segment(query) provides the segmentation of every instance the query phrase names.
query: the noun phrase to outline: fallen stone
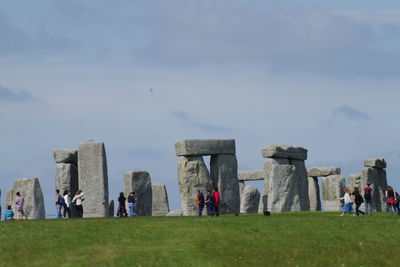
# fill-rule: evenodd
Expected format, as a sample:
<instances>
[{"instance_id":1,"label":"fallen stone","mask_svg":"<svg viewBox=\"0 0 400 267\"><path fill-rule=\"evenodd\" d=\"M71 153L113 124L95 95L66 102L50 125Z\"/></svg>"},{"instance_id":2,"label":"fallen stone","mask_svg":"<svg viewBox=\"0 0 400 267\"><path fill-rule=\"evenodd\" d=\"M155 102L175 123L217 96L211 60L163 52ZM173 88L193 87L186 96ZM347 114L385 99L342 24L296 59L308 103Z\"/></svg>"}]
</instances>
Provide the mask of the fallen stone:
<instances>
[{"instance_id":1,"label":"fallen stone","mask_svg":"<svg viewBox=\"0 0 400 267\"><path fill-rule=\"evenodd\" d=\"M91 141L89 142L80 144L78 152L78 163L79 189L82 190L85 195L83 205L84 212L82 217L108 217L109 211L109 201L108 178L107 164L106 153L104 143Z\"/></svg>"},{"instance_id":2,"label":"fallen stone","mask_svg":"<svg viewBox=\"0 0 400 267\"><path fill-rule=\"evenodd\" d=\"M197 190L202 190L204 195L206 195L207 190L213 188L213 186L208 169L207 168L202 157L200 156L180 156L178 164L178 181L180 190L181 204L181 210L184 216L188 216L197 215L198 211L198 207L195 202L197 195Z\"/></svg>"},{"instance_id":3,"label":"fallen stone","mask_svg":"<svg viewBox=\"0 0 400 267\"><path fill-rule=\"evenodd\" d=\"M260 201L260 194L257 188L254 186L246 185L248 186L245 186L242 198L240 209L240 213L247 214L253 213L257 213Z\"/></svg>"},{"instance_id":4,"label":"fallen stone","mask_svg":"<svg viewBox=\"0 0 400 267\"><path fill-rule=\"evenodd\" d=\"M167 216L183 216L183 212L180 210L175 210L168 212Z\"/></svg>"},{"instance_id":5,"label":"fallen stone","mask_svg":"<svg viewBox=\"0 0 400 267\"><path fill-rule=\"evenodd\" d=\"M308 186L310 203L310 211L321 211L321 207L320 192L318 181L318 177L308 177L309 186L308 184Z\"/></svg>"},{"instance_id":6,"label":"fallen stone","mask_svg":"<svg viewBox=\"0 0 400 267\"><path fill-rule=\"evenodd\" d=\"M265 158L284 158L291 159L306 160L307 158L307 149L300 147L281 145L270 145L272 146L264 147L262 150L262 156Z\"/></svg>"},{"instance_id":7,"label":"fallen stone","mask_svg":"<svg viewBox=\"0 0 400 267\"><path fill-rule=\"evenodd\" d=\"M212 181L218 181L218 187L220 195L220 203L219 208L221 214L238 214L240 211L240 199L239 184L237 172L237 160L235 155L212 155L210 162L210 173Z\"/></svg>"},{"instance_id":8,"label":"fallen stone","mask_svg":"<svg viewBox=\"0 0 400 267\"><path fill-rule=\"evenodd\" d=\"M152 187L152 195L153 193L152 200L152 216L166 216L169 212L169 205L167 192L165 184L153 184Z\"/></svg>"},{"instance_id":9,"label":"fallen stone","mask_svg":"<svg viewBox=\"0 0 400 267\"><path fill-rule=\"evenodd\" d=\"M322 180L322 193L324 206L324 210L327 211L340 211L342 205L340 201L340 199L344 194L343 190L345 186L345 179L340 175L330 175L332 176L324 177Z\"/></svg>"},{"instance_id":10,"label":"fallen stone","mask_svg":"<svg viewBox=\"0 0 400 267\"><path fill-rule=\"evenodd\" d=\"M254 171L239 171L238 173L238 177L239 181L251 181L260 180L264 180L264 170L256 170Z\"/></svg>"},{"instance_id":11,"label":"fallen stone","mask_svg":"<svg viewBox=\"0 0 400 267\"><path fill-rule=\"evenodd\" d=\"M109 217L114 217L114 213L115 207L114 200L110 200L109 205Z\"/></svg>"},{"instance_id":12,"label":"fallen stone","mask_svg":"<svg viewBox=\"0 0 400 267\"><path fill-rule=\"evenodd\" d=\"M145 171L130 171L125 173L124 180L124 193L127 198L130 192L135 192L136 199L136 209L135 213L139 216L152 216L152 190L151 179L149 173Z\"/></svg>"},{"instance_id":13,"label":"fallen stone","mask_svg":"<svg viewBox=\"0 0 400 267\"><path fill-rule=\"evenodd\" d=\"M235 146L235 139L196 139L194 140L183 140L175 142L176 156L199 156L206 155L227 154L235 154L236 151Z\"/></svg>"},{"instance_id":14,"label":"fallen stone","mask_svg":"<svg viewBox=\"0 0 400 267\"><path fill-rule=\"evenodd\" d=\"M364 167L371 167L382 168L386 168L387 165L385 160L382 158L370 158L365 160L364 161Z\"/></svg>"},{"instance_id":15,"label":"fallen stone","mask_svg":"<svg viewBox=\"0 0 400 267\"><path fill-rule=\"evenodd\" d=\"M332 175L340 175L341 173L341 168L339 167L316 167L314 168L307 168L308 177L324 177Z\"/></svg>"},{"instance_id":16,"label":"fallen stone","mask_svg":"<svg viewBox=\"0 0 400 267\"><path fill-rule=\"evenodd\" d=\"M75 166L78 162L78 151L76 150L65 150L67 149L61 150L55 150L53 153L54 159L56 163L68 163L75 164Z\"/></svg>"}]
</instances>

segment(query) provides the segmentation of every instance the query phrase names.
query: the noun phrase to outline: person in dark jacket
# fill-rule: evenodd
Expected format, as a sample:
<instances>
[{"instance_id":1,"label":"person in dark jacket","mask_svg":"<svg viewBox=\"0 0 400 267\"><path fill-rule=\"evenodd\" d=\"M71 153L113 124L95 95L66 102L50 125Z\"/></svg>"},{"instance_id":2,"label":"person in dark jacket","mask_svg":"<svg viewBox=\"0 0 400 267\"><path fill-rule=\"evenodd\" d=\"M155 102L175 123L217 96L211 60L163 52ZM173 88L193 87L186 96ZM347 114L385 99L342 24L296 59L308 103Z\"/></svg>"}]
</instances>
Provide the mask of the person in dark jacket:
<instances>
[{"instance_id":1,"label":"person in dark jacket","mask_svg":"<svg viewBox=\"0 0 400 267\"><path fill-rule=\"evenodd\" d=\"M204 194L203 194L202 190L198 190L197 198L196 201L198 205L198 216L202 216L202 212L204 208L205 202Z\"/></svg>"},{"instance_id":2,"label":"person in dark jacket","mask_svg":"<svg viewBox=\"0 0 400 267\"><path fill-rule=\"evenodd\" d=\"M365 215L365 213L359 209L361 205L364 201L364 200L359 191L358 187L354 187L354 190L352 194L354 198L354 201L356 205L356 206L355 210L358 217L360 213L363 215Z\"/></svg>"},{"instance_id":3,"label":"person in dark jacket","mask_svg":"<svg viewBox=\"0 0 400 267\"><path fill-rule=\"evenodd\" d=\"M371 183L368 183L363 189L364 193L364 197L365 203L364 202L365 207L365 211L366 215L372 215L372 205L371 207L372 202L372 198L373 188L371 187Z\"/></svg>"},{"instance_id":4,"label":"person in dark jacket","mask_svg":"<svg viewBox=\"0 0 400 267\"><path fill-rule=\"evenodd\" d=\"M385 194L386 199L388 208L391 213L395 215L396 215L395 206L396 200L396 196L395 198L396 193L391 186L387 186L387 188Z\"/></svg>"},{"instance_id":5,"label":"person in dark jacket","mask_svg":"<svg viewBox=\"0 0 400 267\"><path fill-rule=\"evenodd\" d=\"M119 197L118 200L119 203L118 212L119 217L126 217L127 215L125 203L126 199L123 192L121 192Z\"/></svg>"},{"instance_id":6,"label":"person in dark jacket","mask_svg":"<svg viewBox=\"0 0 400 267\"><path fill-rule=\"evenodd\" d=\"M207 210L207 215L209 216L213 216L214 211L213 207L214 209L214 200L213 193L211 189L209 189L207 194L205 202Z\"/></svg>"}]
</instances>

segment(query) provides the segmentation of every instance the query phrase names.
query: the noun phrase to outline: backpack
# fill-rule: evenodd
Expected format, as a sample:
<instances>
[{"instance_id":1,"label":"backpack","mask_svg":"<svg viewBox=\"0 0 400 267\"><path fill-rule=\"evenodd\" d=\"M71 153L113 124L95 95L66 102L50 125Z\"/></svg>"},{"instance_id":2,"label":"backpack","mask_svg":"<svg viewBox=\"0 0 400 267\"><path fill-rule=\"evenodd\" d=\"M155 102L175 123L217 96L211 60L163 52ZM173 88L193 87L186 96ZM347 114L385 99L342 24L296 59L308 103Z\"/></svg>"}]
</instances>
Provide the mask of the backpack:
<instances>
[{"instance_id":1,"label":"backpack","mask_svg":"<svg viewBox=\"0 0 400 267\"><path fill-rule=\"evenodd\" d=\"M364 193L364 199L367 200L371 200L371 191L373 191L369 188L365 188Z\"/></svg>"},{"instance_id":2,"label":"backpack","mask_svg":"<svg viewBox=\"0 0 400 267\"><path fill-rule=\"evenodd\" d=\"M57 204L64 206L65 202L64 198L62 196L58 196L57 200Z\"/></svg>"}]
</instances>

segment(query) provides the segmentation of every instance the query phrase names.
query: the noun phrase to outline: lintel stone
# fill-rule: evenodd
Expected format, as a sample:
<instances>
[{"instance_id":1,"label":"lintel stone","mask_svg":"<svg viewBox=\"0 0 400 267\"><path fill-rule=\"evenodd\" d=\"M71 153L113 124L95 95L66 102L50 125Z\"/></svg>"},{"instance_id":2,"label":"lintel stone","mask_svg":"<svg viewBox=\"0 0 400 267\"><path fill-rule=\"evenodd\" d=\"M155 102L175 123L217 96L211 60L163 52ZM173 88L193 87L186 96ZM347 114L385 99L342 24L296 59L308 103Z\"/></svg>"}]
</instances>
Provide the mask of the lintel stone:
<instances>
[{"instance_id":1,"label":"lintel stone","mask_svg":"<svg viewBox=\"0 0 400 267\"><path fill-rule=\"evenodd\" d=\"M306 160L307 158L307 149L301 147L282 145L273 145L265 147L262 150L262 156L265 158L284 158L291 159Z\"/></svg>"},{"instance_id":2,"label":"lintel stone","mask_svg":"<svg viewBox=\"0 0 400 267\"><path fill-rule=\"evenodd\" d=\"M236 154L235 143L235 139L193 139L191 140L183 140L175 142L176 156L200 156L207 155L228 154Z\"/></svg>"},{"instance_id":3,"label":"lintel stone","mask_svg":"<svg viewBox=\"0 0 400 267\"><path fill-rule=\"evenodd\" d=\"M382 168L386 168L386 161L382 158L371 158L364 160L364 167L371 167Z\"/></svg>"},{"instance_id":4,"label":"lintel stone","mask_svg":"<svg viewBox=\"0 0 400 267\"><path fill-rule=\"evenodd\" d=\"M324 177L332 175L340 175L341 173L341 168L339 167L315 167L313 168L307 168L308 177L320 177L318 176Z\"/></svg>"},{"instance_id":5,"label":"lintel stone","mask_svg":"<svg viewBox=\"0 0 400 267\"><path fill-rule=\"evenodd\" d=\"M56 163L71 163L76 165L78 160L78 151L76 150L62 149L58 149L53 152L54 159Z\"/></svg>"},{"instance_id":6,"label":"lintel stone","mask_svg":"<svg viewBox=\"0 0 400 267\"><path fill-rule=\"evenodd\" d=\"M238 174L238 180L241 181L249 181L260 180L264 180L264 170L255 170L253 171L239 171Z\"/></svg>"}]
</instances>

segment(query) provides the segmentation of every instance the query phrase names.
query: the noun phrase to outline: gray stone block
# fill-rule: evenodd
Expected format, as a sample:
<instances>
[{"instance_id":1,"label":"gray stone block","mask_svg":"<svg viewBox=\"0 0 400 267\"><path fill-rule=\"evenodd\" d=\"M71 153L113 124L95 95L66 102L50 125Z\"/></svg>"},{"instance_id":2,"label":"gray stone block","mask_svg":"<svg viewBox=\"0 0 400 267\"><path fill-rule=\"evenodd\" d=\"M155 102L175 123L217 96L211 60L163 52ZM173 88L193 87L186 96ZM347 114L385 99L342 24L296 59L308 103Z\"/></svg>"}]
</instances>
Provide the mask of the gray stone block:
<instances>
[{"instance_id":1,"label":"gray stone block","mask_svg":"<svg viewBox=\"0 0 400 267\"><path fill-rule=\"evenodd\" d=\"M364 160L364 167L371 167L382 168L386 168L387 165L385 160L382 158L369 158Z\"/></svg>"},{"instance_id":2,"label":"gray stone block","mask_svg":"<svg viewBox=\"0 0 400 267\"><path fill-rule=\"evenodd\" d=\"M76 150L62 149L64 150L58 149L60 150L56 150L53 152L53 156L56 163L71 163L76 165L78 161L78 151Z\"/></svg>"},{"instance_id":3,"label":"gray stone block","mask_svg":"<svg viewBox=\"0 0 400 267\"><path fill-rule=\"evenodd\" d=\"M348 181L348 187L352 192L354 188L354 187L358 187L361 191L362 190L361 183L361 173L357 173L359 174L353 174L349 176Z\"/></svg>"},{"instance_id":4,"label":"gray stone block","mask_svg":"<svg viewBox=\"0 0 400 267\"><path fill-rule=\"evenodd\" d=\"M297 192L300 204L300 207L301 211L309 211L310 209L310 204L308 186L308 179L307 172L304 161L302 160L294 160L295 159L291 160L291 165L295 166L295 174L297 185Z\"/></svg>"},{"instance_id":5,"label":"gray stone block","mask_svg":"<svg viewBox=\"0 0 400 267\"><path fill-rule=\"evenodd\" d=\"M262 156L265 158L284 158L291 159L306 160L307 158L307 149L300 147L281 145L270 145L272 146L264 147L262 150Z\"/></svg>"},{"instance_id":6,"label":"gray stone block","mask_svg":"<svg viewBox=\"0 0 400 267\"><path fill-rule=\"evenodd\" d=\"M308 177L309 186L308 184L308 186L310 203L310 211L321 211L321 206L320 191L317 177Z\"/></svg>"},{"instance_id":7,"label":"gray stone block","mask_svg":"<svg viewBox=\"0 0 400 267\"><path fill-rule=\"evenodd\" d=\"M152 195L153 193L152 202L152 216L166 216L169 212L169 205L167 192L165 184L153 184L152 187Z\"/></svg>"},{"instance_id":8,"label":"gray stone block","mask_svg":"<svg viewBox=\"0 0 400 267\"><path fill-rule=\"evenodd\" d=\"M240 212L241 213L245 214L258 213L258 211L260 200L260 194L257 188L254 186L247 185L244 189L241 201Z\"/></svg>"},{"instance_id":9,"label":"gray stone block","mask_svg":"<svg viewBox=\"0 0 400 267\"><path fill-rule=\"evenodd\" d=\"M78 152L78 165L79 189L82 190L85 195L83 205L84 212L83 217L108 217L109 211L109 201L108 178L107 164L106 153L104 143L100 142L95 142L89 141L89 142L80 144Z\"/></svg>"},{"instance_id":10,"label":"gray stone block","mask_svg":"<svg viewBox=\"0 0 400 267\"><path fill-rule=\"evenodd\" d=\"M6 195L6 199L5 206L8 207L6 206L11 205L12 207L14 206L13 199L14 195L13 197L14 194L13 189L9 189L8 191L7 189Z\"/></svg>"},{"instance_id":11,"label":"gray stone block","mask_svg":"<svg viewBox=\"0 0 400 267\"><path fill-rule=\"evenodd\" d=\"M167 216L183 216L183 214L182 210L175 210L168 212Z\"/></svg>"},{"instance_id":12,"label":"gray stone block","mask_svg":"<svg viewBox=\"0 0 400 267\"><path fill-rule=\"evenodd\" d=\"M240 199L239 184L237 172L237 160L235 155L212 155L210 162L210 174L213 181L218 181L218 187L221 199L219 208L221 214L235 214L240 212Z\"/></svg>"},{"instance_id":13,"label":"gray stone block","mask_svg":"<svg viewBox=\"0 0 400 267\"><path fill-rule=\"evenodd\" d=\"M315 167L313 168L307 168L308 177L324 177L332 175L340 175L341 173L341 168L339 167Z\"/></svg>"},{"instance_id":14,"label":"gray stone block","mask_svg":"<svg viewBox=\"0 0 400 267\"><path fill-rule=\"evenodd\" d=\"M180 190L181 204L181 210L184 216L197 215L198 207L195 202L197 195L197 190L202 190L204 195L208 189L212 189L213 187L209 172L201 156L180 156L178 164L178 182Z\"/></svg>"},{"instance_id":15,"label":"gray stone block","mask_svg":"<svg viewBox=\"0 0 400 267\"><path fill-rule=\"evenodd\" d=\"M152 216L152 197L153 199L152 190L151 179L149 173L145 171L130 171L125 173L124 180L124 192L125 196L128 196L130 192L135 192L136 199L136 209L135 213L139 216Z\"/></svg>"},{"instance_id":16,"label":"gray stone block","mask_svg":"<svg viewBox=\"0 0 400 267\"><path fill-rule=\"evenodd\" d=\"M239 179L239 189L240 197L242 197L242 194L245 186L245 182L244 181L240 181Z\"/></svg>"},{"instance_id":17,"label":"gray stone block","mask_svg":"<svg viewBox=\"0 0 400 267\"><path fill-rule=\"evenodd\" d=\"M266 159L264 163L264 195L268 195L269 193L269 181L271 173L273 166L280 165L290 165L290 163L289 159L275 158L268 158L270 159Z\"/></svg>"},{"instance_id":18,"label":"gray stone block","mask_svg":"<svg viewBox=\"0 0 400 267\"><path fill-rule=\"evenodd\" d=\"M387 210L387 206L385 198L385 193L387 186L387 181L386 170L381 168L371 167L364 167L361 172L360 185L360 190L368 183L370 183L373 189L371 201L371 205L373 210L378 212Z\"/></svg>"},{"instance_id":19,"label":"gray stone block","mask_svg":"<svg viewBox=\"0 0 400 267\"><path fill-rule=\"evenodd\" d=\"M56 181L55 185L56 189L59 189L61 194L63 194L64 190L68 190L73 196L79 188L78 187L78 169L76 165L75 164L65 163L59 163L56 167Z\"/></svg>"},{"instance_id":20,"label":"gray stone block","mask_svg":"<svg viewBox=\"0 0 400 267\"><path fill-rule=\"evenodd\" d=\"M324 177L322 180L322 192L324 207L324 211L340 211L342 205L340 201L340 199L344 194L343 190L345 186L345 179L340 175L330 175L332 176Z\"/></svg>"},{"instance_id":21,"label":"gray stone block","mask_svg":"<svg viewBox=\"0 0 400 267\"><path fill-rule=\"evenodd\" d=\"M15 182L12 190L8 191L7 202L11 205L14 212L16 212L15 207L16 192L20 192L21 195L24 199L24 204L23 208L26 219L45 219L45 209L43 196L40 184L38 178L24 178L22 179L17 179Z\"/></svg>"},{"instance_id":22,"label":"gray stone block","mask_svg":"<svg viewBox=\"0 0 400 267\"><path fill-rule=\"evenodd\" d=\"M238 177L239 181L251 181L260 180L264 180L264 170L255 170L253 171L239 171L238 173Z\"/></svg>"},{"instance_id":23,"label":"gray stone block","mask_svg":"<svg viewBox=\"0 0 400 267\"><path fill-rule=\"evenodd\" d=\"M207 155L228 154L236 154L235 145L235 139L195 139L193 140L183 140L175 142L176 156L200 156Z\"/></svg>"}]
</instances>

